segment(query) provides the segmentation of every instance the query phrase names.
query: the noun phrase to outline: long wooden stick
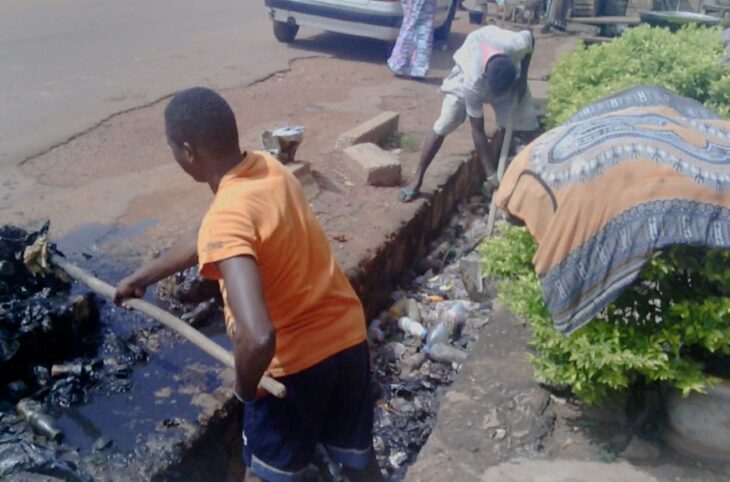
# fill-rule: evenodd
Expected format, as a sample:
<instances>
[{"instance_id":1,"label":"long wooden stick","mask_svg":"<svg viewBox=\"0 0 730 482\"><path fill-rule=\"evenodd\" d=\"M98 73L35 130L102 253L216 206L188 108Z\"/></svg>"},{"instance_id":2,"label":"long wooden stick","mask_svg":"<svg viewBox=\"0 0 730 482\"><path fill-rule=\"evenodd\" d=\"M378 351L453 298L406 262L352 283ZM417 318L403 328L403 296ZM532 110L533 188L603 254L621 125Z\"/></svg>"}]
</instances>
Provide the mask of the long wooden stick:
<instances>
[{"instance_id":1,"label":"long wooden stick","mask_svg":"<svg viewBox=\"0 0 730 482\"><path fill-rule=\"evenodd\" d=\"M514 118L519 96L518 92L513 91L513 98L509 113L508 121L502 143L498 165L497 174L497 180L500 184L506 168L507 160L509 153L513 132ZM492 194L486 231L486 236L491 236L496 219L496 189Z\"/></svg>"},{"instance_id":2,"label":"long wooden stick","mask_svg":"<svg viewBox=\"0 0 730 482\"><path fill-rule=\"evenodd\" d=\"M152 304L140 299L132 298L124 301L124 305L145 314L175 331L228 367L235 367L234 358L231 353L180 319L168 312ZM110 299L114 299L115 287L97 278L60 256L51 253L50 261L74 279L86 285L94 291ZM284 385L268 376L263 376L259 383L260 388L279 398L283 398L286 394L286 389Z\"/></svg>"}]
</instances>

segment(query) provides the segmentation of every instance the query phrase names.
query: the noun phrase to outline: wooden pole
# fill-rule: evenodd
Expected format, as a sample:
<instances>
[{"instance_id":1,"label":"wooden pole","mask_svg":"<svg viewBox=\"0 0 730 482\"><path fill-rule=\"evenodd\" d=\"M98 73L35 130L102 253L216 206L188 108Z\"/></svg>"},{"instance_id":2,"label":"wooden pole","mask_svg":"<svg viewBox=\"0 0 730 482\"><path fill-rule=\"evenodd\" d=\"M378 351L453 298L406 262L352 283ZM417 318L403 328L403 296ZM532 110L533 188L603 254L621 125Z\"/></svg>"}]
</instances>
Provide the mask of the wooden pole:
<instances>
[{"instance_id":1,"label":"wooden pole","mask_svg":"<svg viewBox=\"0 0 730 482\"><path fill-rule=\"evenodd\" d=\"M156 320L184 337L214 358L230 368L235 368L234 358L231 353L180 319L168 312L146 301L135 298L131 298L124 301L124 306L134 309ZM50 261L74 279L86 285L94 291L110 299L114 299L115 287L95 277L59 255L51 254ZM283 398L286 394L286 389L284 385L268 376L263 376L259 383L260 388L279 398Z\"/></svg>"}]
</instances>

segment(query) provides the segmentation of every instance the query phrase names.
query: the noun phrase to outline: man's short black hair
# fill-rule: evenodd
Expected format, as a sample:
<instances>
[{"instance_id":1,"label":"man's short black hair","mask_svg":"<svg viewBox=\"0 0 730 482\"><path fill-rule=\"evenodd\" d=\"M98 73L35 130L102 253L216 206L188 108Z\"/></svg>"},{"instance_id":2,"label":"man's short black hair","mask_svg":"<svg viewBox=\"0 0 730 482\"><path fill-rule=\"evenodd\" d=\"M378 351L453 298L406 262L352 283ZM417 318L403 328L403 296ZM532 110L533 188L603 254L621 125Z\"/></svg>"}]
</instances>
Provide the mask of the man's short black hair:
<instances>
[{"instance_id":1,"label":"man's short black hair","mask_svg":"<svg viewBox=\"0 0 730 482\"><path fill-rule=\"evenodd\" d=\"M496 96L500 96L506 93L517 77L517 72L516 68L510 59L505 55L499 55L489 59L487 66L486 73L488 85L492 94Z\"/></svg>"},{"instance_id":2,"label":"man's short black hair","mask_svg":"<svg viewBox=\"0 0 730 482\"><path fill-rule=\"evenodd\" d=\"M164 114L167 132L170 140L179 146L186 142L190 143L194 148L202 149L213 155L226 155L239 149L238 138L238 131L235 116L229 104L217 93L211 89L200 87L194 87L180 92L175 95L166 107Z\"/></svg>"}]
</instances>

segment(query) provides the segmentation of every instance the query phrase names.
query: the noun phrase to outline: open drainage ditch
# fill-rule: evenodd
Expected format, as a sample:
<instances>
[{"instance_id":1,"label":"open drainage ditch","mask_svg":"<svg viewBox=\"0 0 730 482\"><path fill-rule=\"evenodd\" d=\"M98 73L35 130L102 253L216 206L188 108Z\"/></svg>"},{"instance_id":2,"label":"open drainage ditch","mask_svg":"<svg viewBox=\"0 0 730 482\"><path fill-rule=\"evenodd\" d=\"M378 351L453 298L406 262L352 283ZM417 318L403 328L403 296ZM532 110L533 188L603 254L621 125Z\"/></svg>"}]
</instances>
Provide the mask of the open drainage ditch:
<instances>
[{"instance_id":1,"label":"open drainage ditch","mask_svg":"<svg viewBox=\"0 0 730 482\"><path fill-rule=\"evenodd\" d=\"M240 458L241 409L231 392L233 374L175 335L139 314L115 307L109 301L89 296L87 288L52 277L34 278L27 273L21 259L24 246L33 242L36 235L3 226L0 235L0 480L47 480L239 480L243 470ZM485 227L486 201L479 197L464 201L481 185L482 173L475 158L464 159L428 203L421 203L413 217L348 273L371 319L377 318L369 330L377 399L374 444L382 469L395 479L401 479L433 428L439 402L458 371L464 353L478 337L478 329L488 319L488 306L471 302L459 278L456 263L463 251L473 248ZM158 293L169 300L159 302L150 289L146 297L181 316L187 312L202 332L218 343L230 349L218 304L210 302L216 293L184 275L160 284ZM119 280L130 267L79 251L73 260L102 279ZM415 322L430 333L439 332L436 340L423 339ZM400 321L410 313L410 324ZM433 233L444 233L434 242ZM194 310L203 301L205 308Z\"/></svg>"}]
</instances>

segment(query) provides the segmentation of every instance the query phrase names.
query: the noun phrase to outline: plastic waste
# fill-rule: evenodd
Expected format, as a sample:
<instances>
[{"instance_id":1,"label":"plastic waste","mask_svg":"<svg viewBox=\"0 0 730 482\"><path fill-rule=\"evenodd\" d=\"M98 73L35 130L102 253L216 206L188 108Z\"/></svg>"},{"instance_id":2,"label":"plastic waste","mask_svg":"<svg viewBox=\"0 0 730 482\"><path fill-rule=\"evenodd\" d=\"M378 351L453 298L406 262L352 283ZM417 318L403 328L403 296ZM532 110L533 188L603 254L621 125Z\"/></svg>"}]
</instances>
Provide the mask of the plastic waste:
<instances>
[{"instance_id":1,"label":"plastic waste","mask_svg":"<svg viewBox=\"0 0 730 482\"><path fill-rule=\"evenodd\" d=\"M452 334L454 330L454 323L447 319L440 322L428 333L427 340L427 345L430 346L441 343L447 343L450 341Z\"/></svg>"},{"instance_id":2,"label":"plastic waste","mask_svg":"<svg viewBox=\"0 0 730 482\"><path fill-rule=\"evenodd\" d=\"M376 319L370 323L368 328L367 335L368 341L372 344L379 344L383 343L385 339L385 335L383 331L380 326L380 320Z\"/></svg>"},{"instance_id":3,"label":"plastic waste","mask_svg":"<svg viewBox=\"0 0 730 482\"><path fill-rule=\"evenodd\" d=\"M416 370L418 370L425 361L425 354L421 352L418 352L403 359L400 366L401 374L402 376L407 377Z\"/></svg>"},{"instance_id":4,"label":"plastic waste","mask_svg":"<svg viewBox=\"0 0 730 482\"><path fill-rule=\"evenodd\" d=\"M407 317L401 317L398 322L398 326L405 332L409 334L418 338L426 338L428 331L424 326L417 322L412 320Z\"/></svg>"},{"instance_id":5,"label":"plastic waste","mask_svg":"<svg viewBox=\"0 0 730 482\"><path fill-rule=\"evenodd\" d=\"M30 399L23 399L16 405L16 409L19 415L25 419L37 433L52 440L57 440L63 437L63 433L57 428L53 419L42 411L40 404Z\"/></svg>"},{"instance_id":6,"label":"plastic waste","mask_svg":"<svg viewBox=\"0 0 730 482\"><path fill-rule=\"evenodd\" d=\"M422 320L422 318L419 305L417 301L413 299L408 299L406 309L406 316L412 320L420 323Z\"/></svg>"},{"instance_id":7,"label":"plastic waste","mask_svg":"<svg viewBox=\"0 0 730 482\"><path fill-rule=\"evenodd\" d=\"M443 343L436 343L428 348L428 353L429 358L435 361L445 363L458 363L460 364L465 362L467 358L467 352Z\"/></svg>"},{"instance_id":8,"label":"plastic waste","mask_svg":"<svg viewBox=\"0 0 730 482\"><path fill-rule=\"evenodd\" d=\"M451 321L454 325L458 325L464 323L466 319L468 312L465 306L460 301L454 304L447 310L445 318Z\"/></svg>"},{"instance_id":9,"label":"plastic waste","mask_svg":"<svg viewBox=\"0 0 730 482\"><path fill-rule=\"evenodd\" d=\"M64 364L56 364L51 367L51 371L50 373L52 378L60 378L70 376L81 377L86 371L84 365L80 363L68 363Z\"/></svg>"},{"instance_id":10,"label":"plastic waste","mask_svg":"<svg viewBox=\"0 0 730 482\"><path fill-rule=\"evenodd\" d=\"M407 312L408 302L406 298L401 298L394 303L388 310L388 313L395 318L399 318L404 316Z\"/></svg>"},{"instance_id":11,"label":"plastic waste","mask_svg":"<svg viewBox=\"0 0 730 482\"><path fill-rule=\"evenodd\" d=\"M195 327L201 326L205 321L209 319L216 307L214 298L199 304L196 308L189 312L182 315L181 319L186 322Z\"/></svg>"},{"instance_id":12,"label":"plastic waste","mask_svg":"<svg viewBox=\"0 0 730 482\"><path fill-rule=\"evenodd\" d=\"M71 482L90 482L94 480L74 464L62 459L58 451L32 443L15 434L0 434L0 480L28 480L29 475L35 480L61 480ZM71 451L66 447L67 454Z\"/></svg>"}]
</instances>

